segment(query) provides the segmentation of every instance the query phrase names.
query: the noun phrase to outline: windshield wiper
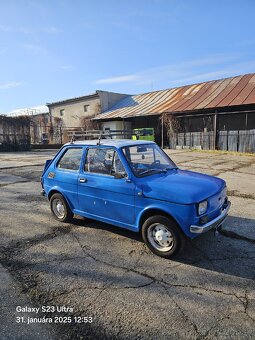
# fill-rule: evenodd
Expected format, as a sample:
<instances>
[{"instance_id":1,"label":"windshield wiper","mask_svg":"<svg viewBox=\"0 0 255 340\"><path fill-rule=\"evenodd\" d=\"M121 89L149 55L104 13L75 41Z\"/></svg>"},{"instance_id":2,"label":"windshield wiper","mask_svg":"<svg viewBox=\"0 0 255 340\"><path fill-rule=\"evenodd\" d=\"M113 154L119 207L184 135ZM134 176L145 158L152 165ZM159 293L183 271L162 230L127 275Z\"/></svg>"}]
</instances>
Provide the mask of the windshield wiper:
<instances>
[{"instance_id":1,"label":"windshield wiper","mask_svg":"<svg viewBox=\"0 0 255 340\"><path fill-rule=\"evenodd\" d=\"M168 169L149 169L144 171L138 174L141 175L142 175L152 172L163 173L161 172L166 173Z\"/></svg>"},{"instance_id":2,"label":"windshield wiper","mask_svg":"<svg viewBox=\"0 0 255 340\"><path fill-rule=\"evenodd\" d=\"M143 175L151 172L162 173L167 173L168 170L178 169L178 167L171 167L173 168L158 169L149 169L144 171L140 173L139 174L139 175Z\"/></svg>"},{"instance_id":3,"label":"windshield wiper","mask_svg":"<svg viewBox=\"0 0 255 340\"><path fill-rule=\"evenodd\" d=\"M178 169L178 167L172 167L170 168L166 168L163 170L167 171L170 170Z\"/></svg>"}]
</instances>

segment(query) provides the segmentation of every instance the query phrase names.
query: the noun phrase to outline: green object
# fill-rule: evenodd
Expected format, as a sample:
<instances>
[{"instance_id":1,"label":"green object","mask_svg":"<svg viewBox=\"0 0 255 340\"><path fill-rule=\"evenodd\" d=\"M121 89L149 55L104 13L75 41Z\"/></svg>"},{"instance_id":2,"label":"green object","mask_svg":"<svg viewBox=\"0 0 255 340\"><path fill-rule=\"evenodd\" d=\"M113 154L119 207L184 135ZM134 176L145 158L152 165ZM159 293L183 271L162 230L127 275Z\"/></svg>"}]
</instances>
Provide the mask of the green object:
<instances>
[{"instance_id":1,"label":"green object","mask_svg":"<svg viewBox=\"0 0 255 340\"><path fill-rule=\"evenodd\" d=\"M143 140L154 141L155 139L154 132L154 128L136 128L138 129L133 129L134 133L136 133L132 136L132 140L138 140L136 139ZM139 135L139 138L136 136Z\"/></svg>"}]
</instances>

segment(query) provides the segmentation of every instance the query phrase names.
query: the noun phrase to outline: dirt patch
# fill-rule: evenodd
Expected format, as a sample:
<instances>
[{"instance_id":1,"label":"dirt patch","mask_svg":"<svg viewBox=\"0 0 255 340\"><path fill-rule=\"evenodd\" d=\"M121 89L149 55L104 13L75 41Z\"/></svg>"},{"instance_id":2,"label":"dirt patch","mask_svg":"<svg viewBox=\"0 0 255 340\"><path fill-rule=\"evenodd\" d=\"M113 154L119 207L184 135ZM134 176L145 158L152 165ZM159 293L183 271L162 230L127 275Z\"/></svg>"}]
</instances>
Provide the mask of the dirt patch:
<instances>
[{"instance_id":1,"label":"dirt patch","mask_svg":"<svg viewBox=\"0 0 255 340\"><path fill-rule=\"evenodd\" d=\"M255 195L251 194L240 193L239 191L235 190L228 190L227 192L228 196L240 197L241 198L251 199L255 200Z\"/></svg>"}]
</instances>

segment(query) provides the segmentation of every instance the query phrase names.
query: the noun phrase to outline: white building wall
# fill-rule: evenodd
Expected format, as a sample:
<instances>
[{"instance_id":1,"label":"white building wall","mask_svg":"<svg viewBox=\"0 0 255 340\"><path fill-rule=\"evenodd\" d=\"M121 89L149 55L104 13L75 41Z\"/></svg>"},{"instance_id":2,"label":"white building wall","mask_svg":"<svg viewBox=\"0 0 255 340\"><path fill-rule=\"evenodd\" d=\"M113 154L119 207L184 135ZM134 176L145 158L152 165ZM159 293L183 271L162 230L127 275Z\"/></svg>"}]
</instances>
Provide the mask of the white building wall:
<instances>
[{"instance_id":1,"label":"white building wall","mask_svg":"<svg viewBox=\"0 0 255 340\"><path fill-rule=\"evenodd\" d=\"M54 125L54 118L57 117L57 119L62 119L62 127L80 127L82 124L82 119L86 118L93 117L101 111L100 105L100 101L99 97L94 97L96 98L87 99L68 103L64 103L56 104L50 108L53 123ZM84 113L84 106L88 104L88 111ZM63 116L61 116L61 110L65 110Z\"/></svg>"},{"instance_id":2,"label":"white building wall","mask_svg":"<svg viewBox=\"0 0 255 340\"><path fill-rule=\"evenodd\" d=\"M110 121L108 122L101 122L102 130L130 130L128 131L132 130L132 124L131 122L123 121ZM119 136L115 136L112 138L116 138L121 139L121 137Z\"/></svg>"}]
</instances>

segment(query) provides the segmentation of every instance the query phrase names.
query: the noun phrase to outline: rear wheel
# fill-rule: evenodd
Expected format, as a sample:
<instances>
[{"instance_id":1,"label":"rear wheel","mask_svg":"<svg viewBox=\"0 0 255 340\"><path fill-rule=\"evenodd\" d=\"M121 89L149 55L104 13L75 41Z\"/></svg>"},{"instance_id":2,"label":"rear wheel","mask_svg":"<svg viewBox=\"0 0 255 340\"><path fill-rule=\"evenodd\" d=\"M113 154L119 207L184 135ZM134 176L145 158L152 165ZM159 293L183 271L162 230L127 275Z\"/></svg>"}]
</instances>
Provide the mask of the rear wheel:
<instances>
[{"instance_id":1,"label":"rear wheel","mask_svg":"<svg viewBox=\"0 0 255 340\"><path fill-rule=\"evenodd\" d=\"M145 243L152 252L159 256L166 258L170 258L177 254L180 250L184 242L184 237L178 227L176 222L164 216L159 215L148 218L145 222L142 227L142 236Z\"/></svg>"},{"instance_id":2,"label":"rear wheel","mask_svg":"<svg viewBox=\"0 0 255 340\"><path fill-rule=\"evenodd\" d=\"M50 204L51 210L54 216L58 221L65 222L69 222L72 220L73 216L73 214L68 205L65 199L61 194L57 193L55 195L54 193L50 199Z\"/></svg>"}]
</instances>

